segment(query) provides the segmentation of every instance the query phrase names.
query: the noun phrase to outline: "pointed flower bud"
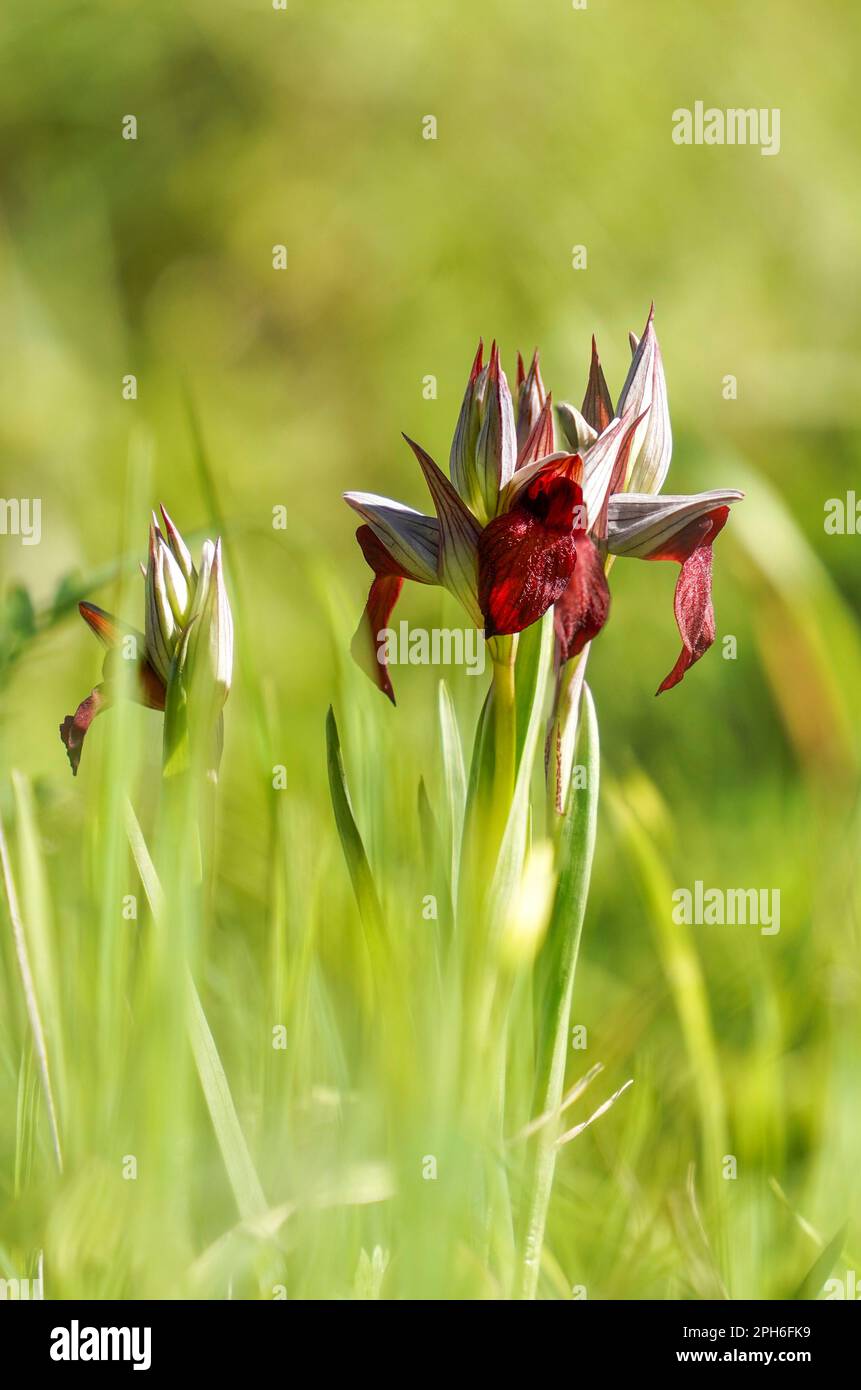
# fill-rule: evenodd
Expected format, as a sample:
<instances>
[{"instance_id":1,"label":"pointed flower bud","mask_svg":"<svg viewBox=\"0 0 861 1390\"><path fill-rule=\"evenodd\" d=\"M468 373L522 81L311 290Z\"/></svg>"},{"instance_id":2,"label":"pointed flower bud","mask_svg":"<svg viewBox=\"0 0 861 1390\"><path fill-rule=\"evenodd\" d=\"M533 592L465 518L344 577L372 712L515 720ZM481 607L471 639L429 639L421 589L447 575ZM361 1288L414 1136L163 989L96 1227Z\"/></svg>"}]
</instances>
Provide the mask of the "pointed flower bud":
<instances>
[{"instance_id":1,"label":"pointed flower bud","mask_svg":"<svg viewBox=\"0 0 861 1390\"><path fill-rule=\"evenodd\" d=\"M465 500L469 500L475 491L475 453L481 426L483 401L488 372L483 367L483 343L480 339L470 373L450 452L450 474L452 482Z\"/></svg>"},{"instance_id":2,"label":"pointed flower bud","mask_svg":"<svg viewBox=\"0 0 861 1390\"><path fill-rule=\"evenodd\" d=\"M185 576L171 550L160 533L157 537L157 545L160 552L160 561L165 590L173 616L177 624L182 628L186 623L190 613L192 593Z\"/></svg>"},{"instance_id":3,"label":"pointed flower bud","mask_svg":"<svg viewBox=\"0 0 861 1390\"><path fill-rule=\"evenodd\" d=\"M598 353L595 336L593 334L589 376L582 406L582 414L589 426L599 435L607 428L614 415L611 398ZM621 416L623 412L619 409L616 414Z\"/></svg>"},{"instance_id":4,"label":"pointed flower bud","mask_svg":"<svg viewBox=\"0 0 861 1390\"><path fill-rule=\"evenodd\" d=\"M172 521L165 508L161 505L160 509L167 543L174 558L187 584L193 588L196 581L196 574L191 555L180 533Z\"/></svg>"},{"instance_id":5,"label":"pointed flower bud","mask_svg":"<svg viewBox=\"0 0 861 1390\"><path fill-rule=\"evenodd\" d=\"M149 553L145 579L146 610L145 615L145 631L147 654L159 676L166 684L178 638L179 628L172 609L164 573L164 560L165 548L154 525L150 526Z\"/></svg>"},{"instance_id":6,"label":"pointed flower bud","mask_svg":"<svg viewBox=\"0 0 861 1390\"><path fill-rule=\"evenodd\" d=\"M654 494L659 492L665 480L670 464L672 449L672 436L662 358L654 328L654 305L652 305L642 337L638 340L631 334L633 358L616 410L618 417L632 410L638 415L648 411L638 428L629 456L625 488L633 493Z\"/></svg>"},{"instance_id":7,"label":"pointed flower bud","mask_svg":"<svg viewBox=\"0 0 861 1390\"><path fill-rule=\"evenodd\" d=\"M61 725L60 731L74 774L78 769L84 738L95 716L111 706L123 693L123 683L117 679L120 661L128 658L128 650L136 654L136 668L132 691L134 698L150 708L165 712L175 676L187 688L192 677L219 714L230 689L233 659L233 624L224 583L221 542L205 541L200 574L194 567L189 550L167 512L161 508L161 524L155 514L150 526L147 564L145 568L145 633L140 633L117 622L110 614L90 603L79 604L82 616L107 650L102 682Z\"/></svg>"},{"instance_id":8,"label":"pointed flower bud","mask_svg":"<svg viewBox=\"0 0 861 1390\"><path fill-rule=\"evenodd\" d=\"M232 678L234 637L232 616L224 580L221 540L205 541L202 552L201 567L188 626L189 632L187 684L191 690L197 681L206 700L211 701L220 710L229 695Z\"/></svg>"},{"instance_id":9,"label":"pointed flower bud","mask_svg":"<svg viewBox=\"0 0 861 1390\"><path fill-rule=\"evenodd\" d=\"M491 351L483 410L483 419L476 447L475 464L475 481L477 488L474 510L480 521L486 521L496 515L500 493L514 473L517 454L517 439L512 400L505 374L501 367L497 345L494 341Z\"/></svg>"},{"instance_id":10,"label":"pointed flower bud","mask_svg":"<svg viewBox=\"0 0 861 1390\"><path fill-rule=\"evenodd\" d=\"M523 360L518 352L518 389L517 422L516 429L518 456L518 467L526 444L539 418L546 399L546 394L540 371L538 350L535 349L528 373L524 372ZM546 452L550 454L553 450L552 444Z\"/></svg>"}]
</instances>

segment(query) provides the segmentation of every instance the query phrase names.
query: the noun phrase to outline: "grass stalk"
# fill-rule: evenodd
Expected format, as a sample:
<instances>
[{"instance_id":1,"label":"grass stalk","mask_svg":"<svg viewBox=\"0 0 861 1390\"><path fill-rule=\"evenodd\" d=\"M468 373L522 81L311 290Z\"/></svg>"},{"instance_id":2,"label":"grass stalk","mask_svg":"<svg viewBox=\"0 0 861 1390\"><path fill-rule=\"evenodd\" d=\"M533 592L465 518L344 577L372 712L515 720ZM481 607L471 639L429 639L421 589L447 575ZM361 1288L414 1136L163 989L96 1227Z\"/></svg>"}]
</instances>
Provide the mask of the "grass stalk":
<instances>
[{"instance_id":1,"label":"grass stalk","mask_svg":"<svg viewBox=\"0 0 861 1390\"><path fill-rule=\"evenodd\" d=\"M63 1160L58 1121L51 1078L45 1032L42 1021L28 950L25 930L19 907L17 891L4 829L0 822L0 866L27 1011L33 1036L48 1116L54 1152L59 1172L63 1172Z\"/></svg>"}]
</instances>

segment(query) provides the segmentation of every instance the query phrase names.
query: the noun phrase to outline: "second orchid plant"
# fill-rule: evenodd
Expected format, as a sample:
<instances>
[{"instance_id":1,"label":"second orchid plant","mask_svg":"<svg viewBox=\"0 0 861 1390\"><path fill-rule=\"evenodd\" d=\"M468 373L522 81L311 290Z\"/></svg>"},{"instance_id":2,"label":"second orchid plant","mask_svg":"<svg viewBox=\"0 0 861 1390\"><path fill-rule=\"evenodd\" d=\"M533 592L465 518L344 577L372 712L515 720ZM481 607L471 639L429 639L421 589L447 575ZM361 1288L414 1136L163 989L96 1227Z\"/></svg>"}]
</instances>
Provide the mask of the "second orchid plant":
<instances>
[{"instance_id":1,"label":"second orchid plant","mask_svg":"<svg viewBox=\"0 0 861 1390\"><path fill-rule=\"evenodd\" d=\"M196 706L193 733L206 739L205 759L211 779L216 778L222 737L222 709L230 689L233 663L233 622L225 585L221 541L204 541L199 568L194 565L190 551L164 507L159 518L154 516L150 528L147 566L142 566L145 590L145 632L124 625L106 611L89 602L79 603L80 614L107 650L102 681L60 725L60 735L68 755L73 774L77 774L86 735L95 717L112 705L128 685L131 696L149 708L164 712L164 768L167 775L187 762L189 727L187 709L190 698Z\"/></svg>"}]
</instances>

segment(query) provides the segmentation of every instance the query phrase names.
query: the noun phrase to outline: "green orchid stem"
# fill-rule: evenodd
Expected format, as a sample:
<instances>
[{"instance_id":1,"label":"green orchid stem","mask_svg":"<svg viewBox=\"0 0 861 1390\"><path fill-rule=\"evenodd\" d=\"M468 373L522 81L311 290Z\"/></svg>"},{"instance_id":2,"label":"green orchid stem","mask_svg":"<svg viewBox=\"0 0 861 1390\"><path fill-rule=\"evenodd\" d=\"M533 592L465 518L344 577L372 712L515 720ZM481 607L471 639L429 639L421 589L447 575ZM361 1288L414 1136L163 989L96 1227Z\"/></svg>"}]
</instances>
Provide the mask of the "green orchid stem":
<instances>
[{"instance_id":1,"label":"green orchid stem","mask_svg":"<svg viewBox=\"0 0 861 1390\"><path fill-rule=\"evenodd\" d=\"M496 989L496 969L490 945L491 926L486 895L502 845L513 799L516 770L516 716L514 659L515 643L504 637L502 651L494 650L493 680L490 692L490 757L487 779L477 799L477 815L470 817L467 842L468 883L461 902L468 906L467 919L478 918L471 930L466 965L469 998L474 1001L472 1026L474 1031L471 1044L480 1053Z\"/></svg>"},{"instance_id":2,"label":"green orchid stem","mask_svg":"<svg viewBox=\"0 0 861 1390\"><path fill-rule=\"evenodd\" d=\"M535 1114L545 1120L530 1141L523 1213L520 1266L516 1296L527 1301L536 1297L547 1217L555 1172L560 1107L563 1095L570 1020L576 969L589 889L596 833L599 784L599 736L596 716L589 688L584 684L579 747L586 770L586 786L572 791L561 831L559 851L559 881L545 949L548 954L546 1026L539 1043L538 1073Z\"/></svg>"},{"instance_id":3,"label":"green orchid stem","mask_svg":"<svg viewBox=\"0 0 861 1390\"><path fill-rule=\"evenodd\" d=\"M516 731L515 670L513 648L507 660L494 661L494 765L493 788L493 817L501 820L503 832L507 821L513 795L516 769Z\"/></svg>"}]
</instances>

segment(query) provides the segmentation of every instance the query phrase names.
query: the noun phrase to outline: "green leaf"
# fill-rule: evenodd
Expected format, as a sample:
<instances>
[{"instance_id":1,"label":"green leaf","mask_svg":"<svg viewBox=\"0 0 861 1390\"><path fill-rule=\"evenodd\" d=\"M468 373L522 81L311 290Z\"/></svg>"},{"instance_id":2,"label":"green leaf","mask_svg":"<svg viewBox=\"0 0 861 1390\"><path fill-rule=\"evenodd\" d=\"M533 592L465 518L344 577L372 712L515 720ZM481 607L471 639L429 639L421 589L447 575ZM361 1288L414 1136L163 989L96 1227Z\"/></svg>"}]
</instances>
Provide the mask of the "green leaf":
<instances>
[{"instance_id":1,"label":"green leaf","mask_svg":"<svg viewBox=\"0 0 861 1390\"><path fill-rule=\"evenodd\" d=\"M436 893L446 904L448 916L452 911L451 891L448 875L447 852L437 819L429 798L424 778L420 776L418 788L417 805L424 861L427 873Z\"/></svg>"},{"instance_id":2,"label":"green leaf","mask_svg":"<svg viewBox=\"0 0 861 1390\"><path fill-rule=\"evenodd\" d=\"M363 842L354 817L342 758L339 734L333 709L330 705L327 715L326 726L327 760L330 794L338 832L362 921L369 939L379 943L386 935L382 912Z\"/></svg>"},{"instance_id":3,"label":"green leaf","mask_svg":"<svg viewBox=\"0 0 861 1390\"><path fill-rule=\"evenodd\" d=\"M63 1171L62 1149L43 1016L30 959L29 945L19 906L18 895L4 831L0 821L0 874L2 878L25 1002L37 1058L58 1170Z\"/></svg>"},{"instance_id":4,"label":"green leaf","mask_svg":"<svg viewBox=\"0 0 861 1390\"><path fill-rule=\"evenodd\" d=\"M22 642L36 636L35 610L29 592L24 586L19 584L10 588L5 597L5 624L15 638Z\"/></svg>"},{"instance_id":5,"label":"green leaf","mask_svg":"<svg viewBox=\"0 0 861 1390\"><path fill-rule=\"evenodd\" d=\"M457 903L461 847L467 794L465 769L461 739L456 714L449 690L444 680L439 683L438 707L444 778L450 840L450 876L452 900Z\"/></svg>"},{"instance_id":6,"label":"green leaf","mask_svg":"<svg viewBox=\"0 0 861 1390\"><path fill-rule=\"evenodd\" d=\"M836 1233L822 1251L808 1272L797 1290L791 1297L795 1300L815 1300L820 1292L843 1248L847 1231L846 1222Z\"/></svg>"},{"instance_id":7,"label":"green leaf","mask_svg":"<svg viewBox=\"0 0 861 1390\"><path fill-rule=\"evenodd\" d=\"M231 1186L241 1216L247 1220L265 1211L268 1205L241 1128L223 1066L192 977L187 973L188 1004L188 1031L200 1081Z\"/></svg>"},{"instance_id":8,"label":"green leaf","mask_svg":"<svg viewBox=\"0 0 861 1390\"><path fill-rule=\"evenodd\" d=\"M552 627L552 609L541 622L533 624L519 635L516 659L516 754L518 767L522 757L539 691L542 700L548 662L545 627Z\"/></svg>"},{"instance_id":9,"label":"green leaf","mask_svg":"<svg viewBox=\"0 0 861 1390\"><path fill-rule=\"evenodd\" d=\"M267 1202L237 1115L226 1074L191 973L186 968L186 987L187 995L186 1026L202 1089L230 1184L241 1216L247 1220L267 1210ZM159 918L165 911L164 893L140 826L131 804L127 802L125 810L126 829L131 851L153 915Z\"/></svg>"},{"instance_id":10,"label":"green leaf","mask_svg":"<svg viewBox=\"0 0 861 1390\"><path fill-rule=\"evenodd\" d=\"M493 688L491 684L484 700L477 723L473 741L465 811L465 835L468 828L471 813L481 794L489 785L492 777L492 757L493 749L492 736Z\"/></svg>"}]
</instances>

